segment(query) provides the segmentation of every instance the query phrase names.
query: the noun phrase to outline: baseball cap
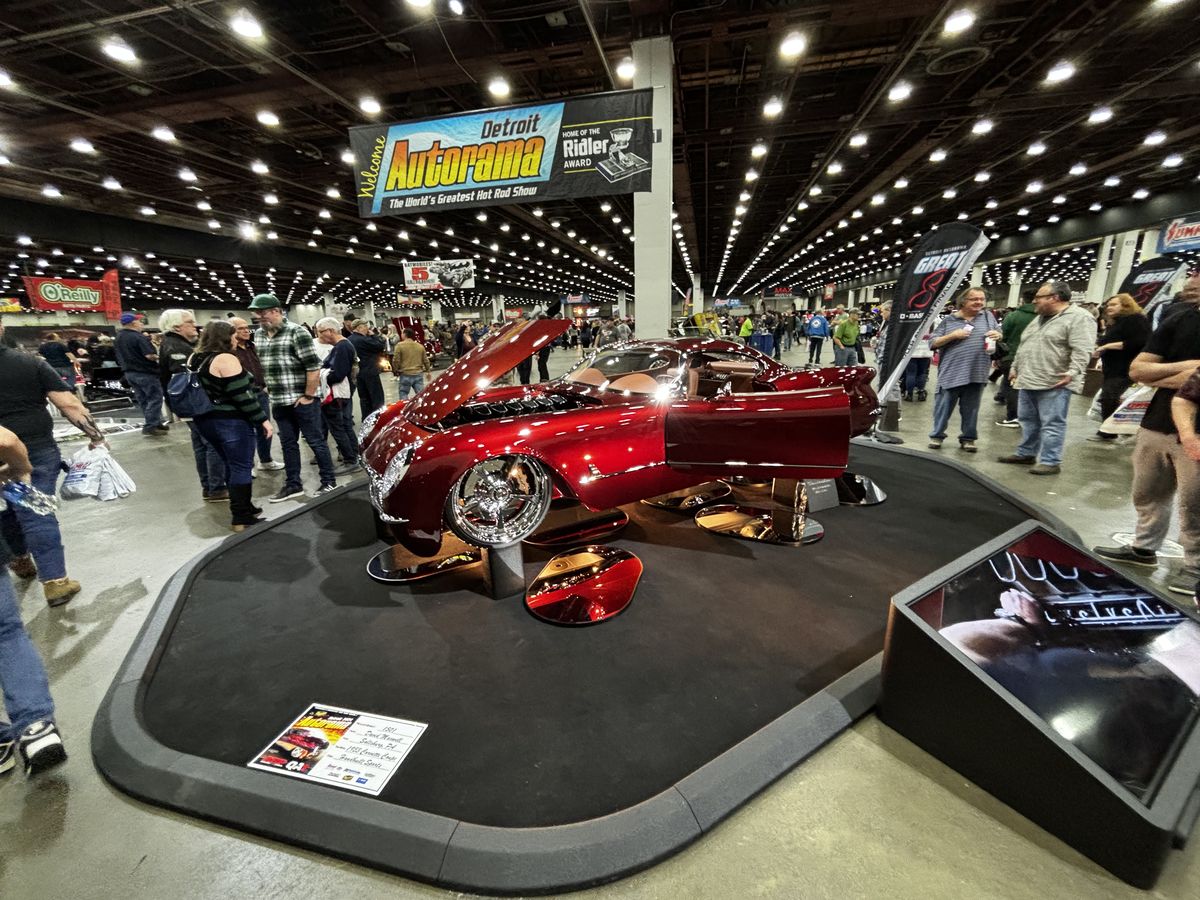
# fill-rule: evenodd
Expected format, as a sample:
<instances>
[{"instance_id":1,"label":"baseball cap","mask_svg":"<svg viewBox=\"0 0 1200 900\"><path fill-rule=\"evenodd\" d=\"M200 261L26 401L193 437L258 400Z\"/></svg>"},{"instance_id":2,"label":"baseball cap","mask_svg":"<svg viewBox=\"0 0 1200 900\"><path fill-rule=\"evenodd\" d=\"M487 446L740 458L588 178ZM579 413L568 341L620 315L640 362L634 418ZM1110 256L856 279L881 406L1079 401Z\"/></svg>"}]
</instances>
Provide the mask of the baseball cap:
<instances>
[{"instance_id":1,"label":"baseball cap","mask_svg":"<svg viewBox=\"0 0 1200 900\"><path fill-rule=\"evenodd\" d=\"M130 312L126 312L121 315L119 320L121 325L128 325L142 317L138 314Z\"/></svg>"},{"instance_id":2,"label":"baseball cap","mask_svg":"<svg viewBox=\"0 0 1200 900\"><path fill-rule=\"evenodd\" d=\"M249 305L249 309L258 309L281 308L282 304L275 295L268 293L255 295Z\"/></svg>"}]
</instances>

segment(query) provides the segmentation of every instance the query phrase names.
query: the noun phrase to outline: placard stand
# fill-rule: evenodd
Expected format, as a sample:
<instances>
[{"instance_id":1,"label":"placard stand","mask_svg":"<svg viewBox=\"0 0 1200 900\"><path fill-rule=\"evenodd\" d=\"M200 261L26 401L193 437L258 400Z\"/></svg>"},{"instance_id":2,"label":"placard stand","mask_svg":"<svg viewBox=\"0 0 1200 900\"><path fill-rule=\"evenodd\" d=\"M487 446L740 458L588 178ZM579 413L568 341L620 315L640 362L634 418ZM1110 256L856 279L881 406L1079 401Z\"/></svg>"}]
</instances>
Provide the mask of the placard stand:
<instances>
[{"instance_id":1,"label":"placard stand","mask_svg":"<svg viewBox=\"0 0 1200 900\"><path fill-rule=\"evenodd\" d=\"M526 591L522 545L519 542L501 547L483 550L484 568L484 581L492 598L498 601L524 595Z\"/></svg>"}]
</instances>

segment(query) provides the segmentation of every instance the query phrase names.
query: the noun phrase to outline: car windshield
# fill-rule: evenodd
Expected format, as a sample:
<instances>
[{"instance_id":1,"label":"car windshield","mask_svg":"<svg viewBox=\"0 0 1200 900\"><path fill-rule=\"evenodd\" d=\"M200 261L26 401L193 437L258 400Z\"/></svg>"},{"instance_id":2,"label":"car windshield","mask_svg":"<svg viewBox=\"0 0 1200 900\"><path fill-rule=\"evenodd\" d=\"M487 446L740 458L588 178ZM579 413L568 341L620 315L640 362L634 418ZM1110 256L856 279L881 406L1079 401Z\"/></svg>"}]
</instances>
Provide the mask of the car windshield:
<instances>
[{"instance_id":1,"label":"car windshield","mask_svg":"<svg viewBox=\"0 0 1200 900\"><path fill-rule=\"evenodd\" d=\"M567 382L592 386L605 390L621 391L633 394L654 394L659 385L672 381L678 374L678 355L673 352L649 349L603 351L593 358L583 362L564 377Z\"/></svg>"}]
</instances>

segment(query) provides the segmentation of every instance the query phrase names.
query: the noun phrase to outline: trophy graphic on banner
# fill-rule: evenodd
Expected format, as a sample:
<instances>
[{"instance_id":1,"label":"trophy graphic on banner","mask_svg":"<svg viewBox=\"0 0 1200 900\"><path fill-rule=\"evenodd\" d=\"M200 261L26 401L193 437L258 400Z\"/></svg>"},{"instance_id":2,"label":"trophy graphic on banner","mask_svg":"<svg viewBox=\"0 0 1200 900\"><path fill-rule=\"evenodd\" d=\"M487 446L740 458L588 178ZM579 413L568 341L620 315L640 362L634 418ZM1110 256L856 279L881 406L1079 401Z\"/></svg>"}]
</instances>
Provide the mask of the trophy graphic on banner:
<instances>
[{"instance_id":1,"label":"trophy graphic on banner","mask_svg":"<svg viewBox=\"0 0 1200 900\"><path fill-rule=\"evenodd\" d=\"M626 152L631 142L633 130L630 126L610 130L611 142L608 158L598 163L597 168L606 179L613 183L649 169L650 163L636 154Z\"/></svg>"}]
</instances>

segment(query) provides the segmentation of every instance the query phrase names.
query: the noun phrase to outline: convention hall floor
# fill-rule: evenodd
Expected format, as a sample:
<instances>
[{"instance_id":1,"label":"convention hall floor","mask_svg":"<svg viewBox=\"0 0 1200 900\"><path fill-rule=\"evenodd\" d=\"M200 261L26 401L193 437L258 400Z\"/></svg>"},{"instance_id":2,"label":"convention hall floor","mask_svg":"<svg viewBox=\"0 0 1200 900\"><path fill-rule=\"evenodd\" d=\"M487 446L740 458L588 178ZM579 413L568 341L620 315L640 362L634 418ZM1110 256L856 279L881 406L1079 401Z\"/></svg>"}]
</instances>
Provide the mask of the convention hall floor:
<instances>
[{"instance_id":1,"label":"convention hall floor","mask_svg":"<svg viewBox=\"0 0 1200 900\"><path fill-rule=\"evenodd\" d=\"M448 897L448 892L142 804L111 789L94 770L87 745L92 716L162 585L183 562L227 536L227 506L201 503L186 433L181 427L164 440L143 439L137 432L113 438L113 451L140 486L135 496L105 505L78 500L61 511L70 570L85 588L66 608L48 610L37 587L17 587L30 632L46 659L71 757L65 766L28 784L20 773L0 781L0 895L8 900L47 898ZM1130 898L1142 896L985 794L869 716L690 848L648 871L578 896L637 898L823 897L1018 898ZM1073 410L1064 473L1056 478L1037 478L993 460L1014 447L1020 432L994 425L996 407L988 400L981 415L980 452L972 457L955 448L953 433L942 454L971 464L1062 517L1091 544L1131 527L1129 448L1088 443L1083 400ZM1200 896L1200 843L1174 855L1153 896L1186 900ZM933 400L905 405L901 433L912 447L924 447ZM264 473L257 480L260 495L280 485L280 473ZM552 358L552 374L561 373L575 356L559 351ZM273 517L295 506L287 503L265 507ZM784 362L803 362L795 351ZM306 468L313 489L315 469Z\"/></svg>"}]
</instances>

